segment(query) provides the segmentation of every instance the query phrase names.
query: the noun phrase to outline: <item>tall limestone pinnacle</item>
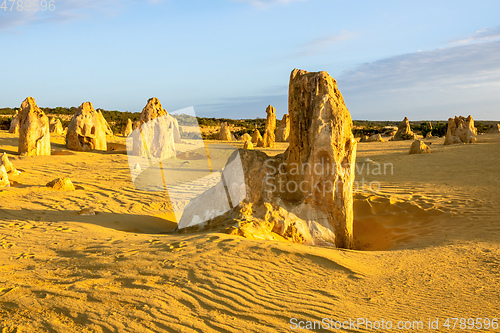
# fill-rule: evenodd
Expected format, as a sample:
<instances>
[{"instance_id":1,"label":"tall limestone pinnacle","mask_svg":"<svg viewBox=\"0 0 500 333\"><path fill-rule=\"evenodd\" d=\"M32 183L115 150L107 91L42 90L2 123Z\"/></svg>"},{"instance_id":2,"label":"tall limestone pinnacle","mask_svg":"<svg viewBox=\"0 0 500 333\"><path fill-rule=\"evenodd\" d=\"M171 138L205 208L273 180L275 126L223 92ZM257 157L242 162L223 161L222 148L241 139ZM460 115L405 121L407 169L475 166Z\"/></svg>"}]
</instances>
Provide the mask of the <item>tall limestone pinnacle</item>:
<instances>
[{"instance_id":1,"label":"tall limestone pinnacle","mask_svg":"<svg viewBox=\"0 0 500 333\"><path fill-rule=\"evenodd\" d=\"M271 157L261 151L239 149L229 159L224 172L227 178L192 200L186 207L179 223L179 228L219 228L227 232L249 238L266 239L286 239L292 242L353 248L353 190L355 157L357 144L352 133L352 121L336 82L327 72L310 72L296 69L291 72L289 91L290 144L285 153ZM222 200L228 196L232 198L238 197L241 192L244 196L239 203L233 200L229 212ZM218 218L206 212L223 212ZM242 182L234 175L244 174Z\"/></svg>"},{"instance_id":2,"label":"tall limestone pinnacle","mask_svg":"<svg viewBox=\"0 0 500 333\"><path fill-rule=\"evenodd\" d=\"M163 108L158 98L153 97L148 100L146 105L143 109L139 119L139 122L133 132L133 148L131 153L136 156L141 156L145 157L149 156L160 159L165 159L175 157L176 155L175 143L180 141L180 134L177 121Z\"/></svg>"},{"instance_id":3,"label":"tall limestone pinnacle","mask_svg":"<svg viewBox=\"0 0 500 333\"><path fill-rule=\"evenodd\" d=\"M269 105L266 109L267 118L263 136L262 141L258 142L259 147L270 148L271 148L275 147L275 143L276 139L275 140L276 118L276 110L273 106Z\"/></svg>"},{"instance_id":4,"label":"tall limestone pinnacle","mask_svg":"<svg viewBox=\"0 0 500 333\"><path fill-rule=\"evenodd\" d=\"M19 115L19 148L18 150L20 155L34 156L39 155L51 155L50 133L48 117L44 113L37 105L34 98L28 96L21 104Z\"/></svg>"},{"instance_id":5,"label":"tall limestone pinnacle","mask_svg":"<svg viewBox=\"0 0 500 333\"><path fill-rule=\"evenodd\" d=\"M322 211L326 216L330 225L334 229L337 247L351 248L353 241L353 190L355 157L357 144L352 133L352 120L341 93L337 87L337 82L326 72L310 72L296 69L291 72L289 91L289 106L290 126L289 147L285 153L285 162L290 168L298 166L298 170L305 170L300 175L290 173L286 175L286 182L305 183L308 187L307 191L284 192L282 197L290 201L303 202L308 209ZM324 167L333 166L330 171L322 174L317 172L319 166ZM332 189L327 188L333 182ZM320 187L314 186L321 183Z\"/></svg>"}]
</instances>

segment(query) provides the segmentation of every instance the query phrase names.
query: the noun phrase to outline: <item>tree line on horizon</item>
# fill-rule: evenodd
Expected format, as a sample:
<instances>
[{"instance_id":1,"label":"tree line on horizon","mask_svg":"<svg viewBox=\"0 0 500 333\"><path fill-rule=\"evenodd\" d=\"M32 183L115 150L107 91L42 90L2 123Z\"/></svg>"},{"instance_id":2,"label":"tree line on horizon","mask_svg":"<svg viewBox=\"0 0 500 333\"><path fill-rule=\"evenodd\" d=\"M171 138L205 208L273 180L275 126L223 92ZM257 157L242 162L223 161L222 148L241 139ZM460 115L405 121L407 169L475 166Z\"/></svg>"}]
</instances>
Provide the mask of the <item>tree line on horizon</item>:
<instances>
[{"instance_id":1,"label":"tree line on horizon","mask_svg":"<svg viewBox=\"0 0 500 333\"><path fill-rule=\"evenodd\" d=\"M206 117L196 117L184 114L179 115L173 115L177 120L181 126L194 126L198 125L203 128L212 127L219 127L223 122L227 122L230 126L237 129L232 133L238 137L246 133L251 134L257 129L263 135L265 127L266 118L244 119L214 118ZM104 117L109 124L114 133L121 133L125 130L128 119L132 119L132 123L140 119L141 112L112 111L96 109L101 111ZM383 134L386 130L386 126L397 126L400 122L387 121L353 120L353 134L357 137L376 134ZM410 122L411 129L416 133L426 136L430 131L433 136L440 137L446 135L447 127L447 121L432 121L432 130L428 122L414 123ZM70 120L64 120L59 117L61 115L73 115L76 111L78 107L57 107L53 108L45 107L39 107L47 115L57 117L61 122L64 128L68 126ZM0 108L0 115L14 115L20 108ZM475 122L478 133L485 133L489 131L490 126L479 122ZM7 129L9 128L12 117L7 117L0 120L0 129ZM210 134L203 133L203 139L218 139L218 132ZM189 133L180 133L184 138L189 139ZM276 119L276 127L280 125L280 120Z\"/></svg>"}]
</instances>

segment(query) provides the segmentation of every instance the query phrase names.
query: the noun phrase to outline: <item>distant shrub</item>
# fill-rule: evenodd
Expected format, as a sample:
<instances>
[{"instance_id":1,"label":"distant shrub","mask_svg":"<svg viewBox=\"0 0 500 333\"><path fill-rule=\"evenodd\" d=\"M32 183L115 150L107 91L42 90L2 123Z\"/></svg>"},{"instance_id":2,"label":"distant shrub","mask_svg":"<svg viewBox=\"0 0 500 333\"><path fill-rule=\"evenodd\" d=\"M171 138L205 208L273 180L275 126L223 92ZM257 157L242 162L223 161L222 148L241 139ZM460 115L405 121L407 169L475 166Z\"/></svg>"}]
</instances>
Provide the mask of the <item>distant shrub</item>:
<instances>
[{"instance_id":1,"label":"distant shrub","mask_svg":"<svg viewBox=\"0 0 500 333\"><path fill-rule=\"evenodd\" d=\"M437 122L438 123L434 124L431 132L432 136L435 136L440 137L445 136L447 131L448 125L447 123Z\"/></svg>"},{"instance_id":2,"label":"distant shrub","mask_svg":"<svg viewBox=\"0 0 500 333\"><path fill-rule=\"evenodd\" d=\"M6 118L8 119L4 119L0 120L0 129L3 130L9 130L10 126L10 125L12 118Z\"/></svg>"},{"instance_id":3,"label":"distant shrub","mask_svg":"<svg viewBox=\"0 0 500 333\"><path fill-rule=\"evenodd\" d=\"M402 134L401 137L402 140L412 140L414 139L414 135L405 133L406 134Z\"/></svg>"},{"instance_id":4,"label":"distant shrub","mask_svg":"<svg viewBox=\"0 0 500 333\"><path fill-rule=\"evenodd\" d=\"M485 125L480 122L475 122L475 126L477 130L478 135L479 134L483 133L487 133L489 131L491 127L487 125Z\"/></svg>"}]
</instances>

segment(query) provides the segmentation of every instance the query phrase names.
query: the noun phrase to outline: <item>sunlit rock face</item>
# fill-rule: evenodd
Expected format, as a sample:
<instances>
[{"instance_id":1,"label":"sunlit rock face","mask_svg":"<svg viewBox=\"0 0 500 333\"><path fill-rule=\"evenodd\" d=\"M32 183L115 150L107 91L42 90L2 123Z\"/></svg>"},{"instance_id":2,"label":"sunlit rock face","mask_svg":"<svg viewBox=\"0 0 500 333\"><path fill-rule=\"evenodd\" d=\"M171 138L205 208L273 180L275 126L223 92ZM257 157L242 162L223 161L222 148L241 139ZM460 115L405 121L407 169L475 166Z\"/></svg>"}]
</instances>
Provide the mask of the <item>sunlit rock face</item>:
<instances>
[{"instance_id":1,"label":"sunlit rock face","mask_svg":"<svg viewBox=\"0 0 500 333\"><path fill-rule=\"evenodd\" d=\"M19 115L19 146L18 151L20 155L30 156L45 155L51 155L51 150L49 124L48 118L44 113L37 105L34 98L28 97L21 104Z\"/></svg>"},{"instance_id":2,"label":"sunlit rock face","mask_svg":"<svg viewBox=\"0 0 500 333\"><path fill-rule=\"evenodd\" d=\"M262 142L262 137L259 131L256 129L253 134L252 139L251 141L253 145L257 145L261 140Z\"/></svg>"},{"instance_id":3,"label":"sunlit rock face","mask_svg":"<svg viewBox=\"0 0 500 333\"><path fill-rule=\"evenodd\" d=\"M466 118L462 116L457 116L454 118L449 118L448 123L448 127L447 132L444 143L445 145L461 143L473 143L477 142L476 135L477 137L477 131L475 127L473 118L470 115Z\"/></svg>"},{"instance_id":4,"label":"sunlit rock face","mask_svg":"<svg viewBox=\"0 0 500 333\"><path fill-rule=\"evenodd\" d=\"M348 248L353 246L353 189L356 142L352 134L352 121L336 82L327 72L312 73L297 69L291 72L289 94L290 144L285 153L272 157L261 151L240 149L231 156L224 171L228 176L223 178L219 184L192 200L186 208L179 224L180 228L187 226L187 230L211 229L220 230L250 238L284 240L301 243L326 245ZM230 209L224 206L227 200L220 200L228 197L242 200L233 200ZM204 219L208 211L211 218ZM225 211L218 215L217 211Z\"/></svg>"},{"instance_id":5,"label":"sunlit rock face","mask_svg":"<svg viewBox=\"0 0 500 333\"><path fill-rule=\"evenodd\" d=\"M158 98L154 97L149 99L146 105L143 109L140 117L139 122L133 132L133 148L132 155L146 157L150 156L160 160L171 158L176 156L175 141L175 125L174 118L168 114L161 104Z\"/></svg>"},{"instance_id":6,"label":"sunlit rock face","mask_svg":"<svg viewBox=\"0 0 500 333\"><path fill-rule=\"evenodd\" d=\"M279 142L287 142L289 137L290 129L289 115L285 114L282 119L276 131L276 141Z\"/></svg>"},{"instance_id":7,"label":"sunlit rock face","mask_svg":"<svg viewBox=\"0 0 500 333\"><path fill-rule=\"evenodd\" d=\"M19 132L19 113L17 110L12 120L11 121L9 129L9 133L18 134Z\"/></svg>"},{"instance_id":8,"label":"sunlit rock face","mask_svg":"<svg viewBox=\"0 0 500 333\"><path fill-rule=\"evenodd\" d=\"M131 119L129 118L127 121L127 123L125 129L123 133L124 136L129 136L132 132L134 128L133 129L133 124Z\"/></svg>"},{"instance_id":9,"label":"sunlit rock face","mask_svg":"<svg viewBox=\"0 0 500 333\"><path fill-rule=\"evenodd\" d=\"M68 126L66 137L66 145L68 149L78 151L107 150L106 131L106 125L103 121L102 115L96 111L91 102L84 102L76 111Z\"/></svg>"},{"instance_id":10,"label":"sunlit rock face","mask_svg":"<svg viewBox=\"0 0 500 333\"><path fill-rule=\"evenodd\" d=\"M276 141L275 137L276 121L276 109L270 105L269 105L266 110L267 116L265 128L264 135L261 141L257 142L259 147L268 148L273 148L275 145L275 141Z\"/></svg>"},{"instance_id":11,"label":"sunlit rock face","mask_svg":"<svg viewBox=\"0 0 500 333\"><path fill-rule=\"evenodd\" d=\"M407 117L405 117L398 127L398 129L392 140L393 141L407 140L411 140L415 139L415 134L412 132L411 127L409 121Z\"/></svg>"},{"instance_id":12,"label":"sunlit rock face","mask_svg":"<svg viewBox=\"0 0 500 333\"><path fill-rule=\"evenodd\" d=\"M423 141L419 140L415 140L411 145L409 154L420 154L431 153L431 150Z\"/></svg>"},{"instance_id":13,"label":"sunlit rock face","mask_svg":"<svg viewBox=\"0 0 500 333\"><path fill-rule=\"evenodd\" d=\"M231 133L228 125L227 122L223 122L221 125L219 135L219 140L226 141L232 141L232 135Z\"/></svg>"},{"instance_id":14,"label":"sunlit rock face","mask_svg":"<svg viewBox=\"0 0 500 333\"><path fill-rule=\"evenodd\" d=\"M52 117L49 121L49 125L50 133L55 135L59 135L63 134L63 127L61 122L58 118Z\"/></svg>"}]
</instances>

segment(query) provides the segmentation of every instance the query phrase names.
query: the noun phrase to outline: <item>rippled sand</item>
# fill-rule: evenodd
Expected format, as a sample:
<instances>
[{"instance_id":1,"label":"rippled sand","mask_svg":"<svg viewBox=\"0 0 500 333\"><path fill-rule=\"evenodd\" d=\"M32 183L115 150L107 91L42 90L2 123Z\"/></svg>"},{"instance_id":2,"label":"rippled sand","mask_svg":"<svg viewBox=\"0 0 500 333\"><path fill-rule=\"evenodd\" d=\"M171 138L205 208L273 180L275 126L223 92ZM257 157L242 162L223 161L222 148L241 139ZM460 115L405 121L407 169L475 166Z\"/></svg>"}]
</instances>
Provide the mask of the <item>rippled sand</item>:
<instances>
[{"instance_id":1,"label":"rippled sand","mask_svg":"<svg viewBox=\"0 0 500 333\"><path fill-rule=\"evenodd\" d=\"M340 250L279 242L255 241L216 233L180 234L164 233L176 227L166 193L139 191L132 184L124 147L125 139L117 136L112 140L115 151L104 153L69 152L64 148L62 136L52 138L53 156L18 158L16 136L0 130L0 152L5 151L22 174L11 178L15 186L0 190L0 328L7 332L252 332L289 331L291 318L306 320L365 318L372 320L420 320L427 324L428 318L445 317L481 318L498 316L500 305L498 290L500 286L500 135L480 135L478 144L442 146L443 139L430 139L432 154L407 155L411 142L359 143L358 148L359 165L371 165L371 172L364 168L356 180L381 183L377 191L358 191L355 196L355 233L358 250ZM68 175L77 187L75 192L58 192L45 187L46 182ZM392 172L380 175L372 169L378 164L392 163ZM77 214L82 208L93 208L98 214L89 216ZM266 151L274 155L287 147L280 143L276 149Z\"/></svg>"}]
</instances>

